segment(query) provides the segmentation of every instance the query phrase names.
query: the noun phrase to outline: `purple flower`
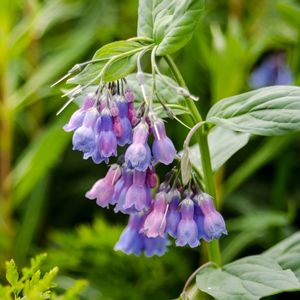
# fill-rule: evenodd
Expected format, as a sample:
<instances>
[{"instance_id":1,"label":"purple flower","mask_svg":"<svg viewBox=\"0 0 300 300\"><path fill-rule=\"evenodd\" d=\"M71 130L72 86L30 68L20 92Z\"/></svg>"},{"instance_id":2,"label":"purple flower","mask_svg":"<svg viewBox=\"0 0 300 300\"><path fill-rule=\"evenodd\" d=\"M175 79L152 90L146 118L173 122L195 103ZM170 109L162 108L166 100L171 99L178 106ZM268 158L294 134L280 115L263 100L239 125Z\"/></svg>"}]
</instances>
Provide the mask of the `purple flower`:
<instances>
[{"instance_id":1,"label":"purple flower","mask_svg":"<svg viewBox=\"0 0 300 300\"><path fill-rule=\"evenodd\" d=\"M121 171L119 166L115 164L110 167L110 168L107 173L107 174L104 178L97 181L90 190L86 193L86 197L89 199L96 199L96 202L99 206L104 207L108 207L109 204L112 204L112 199L114 192L114 186L117 181L121 175Z\"/></svg>"},{"instance_id":2,"label":"purple flower","mask_svg":"<svg viewBox=\"0 0 300 300\"><path fill-rule=\"evenodd\" d=\"M83 152L86 156L90 155L94 152L96 144L95 143L95 136L94 127L99 114L96 108L90 108L86 113L83 122L82 126L76 129L74 133L72 141L73 143L73 150L78 150Z\"/></svg>"},{"instance_id":3,"label":"purple flower","mask_svg":"<svg viewBox=\"0 0 300 300\"><path fill-rule=\"evenodd\" d=\"M105 158L109 158L111 155L116 156L117 154L117 140L115 135L113 131L113 126L111 113L110 113L109 109L106 108L102 111L101 116L101 122L97 122L97 132L98 134L96 144L97 142L97 147L101 157Z\"/></svg>"},{"instance_id":4,"label":"purple flower","mask_svg":"<svg viewBox=\"0 0 300 300\"><path fill-rule=\"evenodd\" d=\"M144 248L144 237L139 233L143 220L143 216L140 214L134 214L130 215L129 221L127 226L122 233L119 240L113 249L122 251L127 254L131 254L140 255Z\"/></svg>"},{"instance_id":5,"label":"purple flower","mask_svg":"<svg viewBox=\"0 0 300 300\"><path fill-rule=\"evenodd\" d=\"M119 97L116 101L118 109L118 114L114 119L114 132L117 138L118 144L121 146L131 143L132 139L132 127L130 122L128 118L128 104L129 103L125 102L124 98Z\"/></svg>"},{"instance_id":6,"label":"purple flower","mask_svg":"<svg viewBox=\"0 0 300 300\"><path fill-rule=\"evenodd\" d=\"M223 218L221 214L216 210L214 206L213 201L210 195L203 193L201 193L197 198L198 203L204 216L203 227L205 232L207 236L207 240L210 240L215 238L218 239L220 238L222 234L227 234L226 226Z\"/></svg>"},{"instance_id":7,"label":"purple flower","mask_svg":"<svg viewBox=\"0 0 300 300\"><path fill-rule=\"evenodd\" d=\"M167 137L164 124L162 120L158 119L154 121L153 126L154 141L152 146L152 150L154 158L155 158L155 162L159 161L166 165L168 165L172 163L176 155L176 150L171 140Z\"/></svg>"},{"instance_id":8,"label":"purple flower","mask_svg":"<svg viewBox=\"0 0 300 300\"><path fill-rule=\"evenodd\" d=\"M158 177L153 166L149 166L149 168L147 170L146 178L147 186L150 188L155 188L157 186L158 182Z\"/></svg>"},{"instance_id":9,"label":"purple flower","mask_svg":"<svg viewBox=\"0 0 300 300\"><path fill-rule=\"evenodd\" d=\"M73 131L82 126L83 121L85 116L86 111L94 106L95 100L92 98L88 96L84 99L84 101L82 107L74 112L71 117L69 121L66 125L64 125L63 129L67 132Z\"/></svg>"},{"instance_id":10,"label":"purple flower","mask_svg":"<svg viewBox=\"0 0 300 300\"><path fill-rule=\"evenodd\" d=\"M151 158L151 152L148 144L147 144L149 128L146 122L140 122L135 128L133 136L133 143L130 145L125 153L125 161L128 167L132 169L135 169L139 171L145 171L150 164Z\"/></svg>"},{"instance_id":11,"label":"purple flower","mask_svg":"<svg viewBox=\"0 0 300 300\"><path fill-rule=\"evenodd\" d=\"M198 231L198 236L199 240L202 238L207 241L210 241L211 239L207 234L204 229L204 215L201 209L198 205L195 205L194 208L195 210L194 215L194 219L197 225Z\"/></svg>"},{"instance_id":12,"label":"purple flower","mask_svg":"<svg viewBox=\"0 0 300 300\"><path fill-rule=\"evenodd\" d=\"M164 255L167 250L168 241L167 238L158 236L160 237L152 238L144 237L145 251L145 256L150 257L154 255L160 256Z\"/></svg>"},{"instance_id":13,"label":"purple flower","mask_svg":"<svg viewBox=\"0 0 300 300\"><path fill-rule=\"evenodd\" d=\"M192 248L197 247L200 243L198 237L198 232L197 225L193 218L194 214L194 204L192 200L188 198L181 202L181 219L178 225L177 232L177 236L176 245L179 246L183 246L187 244Z\"/></svg>"},{"instance_id":14,"label":"purple flower","mask_svg":"<svg viewBox=\"0 0 300 300\"><path fill-rule=\"evenodd\" d=\"M146 185L145 181L146 177L146 172L142 172L140 171L134 170L133 179L133 183L127 192L125 201L124 205L124 209L134 208L135 210L140 212L147 208L148 192L147 190L149 189Z\"/></svg>"},{"instance_id":15,"label":"purple flower","mask_svg":"<svg viewBox=\"0 0 300 300\"><path fill-rule=\"evenodd\" d=\"M177 236L177 228L180 221L180 213L178 207L180 198L180 194L178 190L172 190L168 193L167 198L168 196L168 201L170 202L166 218L166 233L167 233L174 238L178 237Z\"/></svg>"},{"instance_id":16,"label":"purple flower","mask_svg":"<svg viewBox=\"0 0 300 300\"><path fill-rule=\"evenodd\" d=\"M156 197L153 203L153 207L151 211L147 216L143 225L142 230L146 237L151 238L155 238L159 236L164 237L164 235L166 224L166 218L165 216L167 207L166 194L165 192L159 192L156 196Z\"/></svg>"}]
</instances>

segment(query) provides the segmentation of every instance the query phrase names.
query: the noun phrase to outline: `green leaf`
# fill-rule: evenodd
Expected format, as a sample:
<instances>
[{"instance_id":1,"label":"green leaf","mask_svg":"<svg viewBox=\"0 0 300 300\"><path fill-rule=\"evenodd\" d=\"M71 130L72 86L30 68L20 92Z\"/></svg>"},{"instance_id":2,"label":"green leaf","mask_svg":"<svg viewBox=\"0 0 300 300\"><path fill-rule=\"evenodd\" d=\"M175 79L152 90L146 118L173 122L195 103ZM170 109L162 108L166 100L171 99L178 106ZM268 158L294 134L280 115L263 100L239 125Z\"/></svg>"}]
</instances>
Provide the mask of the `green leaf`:
<instances>
[{"instance_id":1,"label":"green leaf","mask_svg":"<svg viewBox=\"0 0 300 300\"><path fill-rule=\"evenodd\" d=\"M224 99L220 101L211 108L207 116L207 121L232 130L247 132L253 134L270 136L279 135L295 132L300 130L300 88L295 86L273 86L259 89L246 93Z\"/></svg>"},{"instance_id":2,"label":"green leaf","mask_svg":"<svg viewBox=\"0 0 300 300\"><path fill-rule=\"evenodd\" d=\"M291 269L295 274L300 282L300 232L295 233L295 234L279 243L263 253L263 255L272 258L284 269Z\"/></svg>"},{"instance_id":3,"label":"green leaf","mask_svg":"<svg viewBox=\"0 0 300 300\"><path fill-rule=\"evenodd\" d=\"M56 119L54 123L49 127L43 130L37 137L28 147L20 157L15 166L12 172L13 182L13 189L14 205L19 204L31 191L39 181L59 159L66 145L69 143L71 136L63 131L62 127L70 115L69 112Z\"/></svg>"},{"instance_id":4,"label":"green leaf","mask_svg":"<svg viewBox=\"0 0 300 300\"><path fill-rule=\"evenodd\" d=\"M146 37L153 38L153 19L152 14L153 4L154 0L139 0L138 17L137 35L141 37Z\"/></svg>"},{"instance_id":5,"label":"green leaf","mask_svg":"<svg viewBox=\"0 0 300 300\"><path fill-rule=\"evenodd\" d=\"M245 146L248 142L251 134L245 133L237 132L230 130L217 126L211 130L208 136L208 143L210 151L212 166L213 171L216 171L230 158L239 150ZM189 153L192 164L197 169L202 173L202 165L199 147L197 143L189 148Z\"/></svg>"},{"instance_id":6,"label":"green leaf","mask_svg":"<svg viewBox=\"0 0 300 300\"><path fill-rule=\"evenodd\" d=\"M167 55L175 52L184 46L192 37L194 29L198 22L203 5L203 0L198 0L159 0L154 2L152 14L153 18L153 33L154 41L158 44L157 55Z\"/></svg>"},{"instance_id":7,"label":"green leaf","mask_svg":"<svg viewBox=\"0 0 300 300\"><path fill-rule=\"evenodd\" d=\"M15 263L13 259L9 260L11 261L6 262L6 278L7 280L11 285L13 287L17 285L19 277L19 274Z\"/></svg>"},{"instance_id":8,"label":"green leaf","mask_svg":"<svg viewBox=\"0 0 300 300\"><path fill-rule=\"evenodd\" d=\"M253 300L260 299L263 297L283 292L300 290L300 284L294 273L290 270L284 270L274 259L260 255L255 256L249 256L226 265L222 268L218 268L214 266L210 266L206 267L199 272L196 278L196 281L198 288L217 299L227 300Z\"/></svg>"},{"instance_id":9,"label":"green leaf","mask_svg":"<svg viewBox=\"0 0 300 300\"><path fill-rule=\"evenodd\" d=\"M83 71L68 80L68 83L75 84L80 84L84 85L90 82L93 83L95 78L99 75L105 65L110 61L109 65L106 69L102 78L106 81L111 81L119 79L124 77L133 71L136 67L136 63L138 52L142 51L146 47L135 41L130 41L122 40L124 41L119 41L108 44L99 49L95 54L92 60L97 60L97 62L89 64ZM94 82L98 83L100 78Z\"/></svg>"}]
</instances>

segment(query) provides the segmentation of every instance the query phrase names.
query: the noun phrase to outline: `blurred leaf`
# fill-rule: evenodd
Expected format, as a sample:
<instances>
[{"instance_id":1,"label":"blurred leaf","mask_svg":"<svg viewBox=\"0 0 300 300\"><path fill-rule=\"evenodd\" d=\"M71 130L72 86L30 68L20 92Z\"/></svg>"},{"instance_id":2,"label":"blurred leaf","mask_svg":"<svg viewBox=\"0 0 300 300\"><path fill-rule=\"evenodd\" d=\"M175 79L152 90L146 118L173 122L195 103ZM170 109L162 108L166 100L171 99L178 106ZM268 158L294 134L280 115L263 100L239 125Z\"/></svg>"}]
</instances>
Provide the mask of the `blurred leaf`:
<instances>
[{"instance_id":1,"label":"blurred leaf","mask_svg":"<svg viewBox=\"0 0 300 300\"><path fill-rule=\"evenodd\" d=\"M280 12L285 17L288 22L292 24L296 28L300 26L300 9L299 4L293 3L292 2L290 3L286 1L287 2L280 2L276 3L277 8Z\"/></svg>"},{"instance_id":2,"label":"blurred leaf","mask_svg":"<svg viewBox=\"0 0 300 300\"><path fill-rule=\"evenodd\" d=\"M207 116L207 120L213 123L233 130L251 133L252 134L272 136L273 135L280 135L294 132L300 130L300 88L293 86L274 86L263 88L224 99L220 101L211 108Z\"/></svg>"},{"instance_id":3,"label":"blurred leaf","mask_svg":"<svg viewBox=\"0 0 300 300\"><path fill-rule=\"evenodd\" d=\"M14 196L14 206L18 205L30 192L34 188L36 184L50 169L59 159L66 145L69 143L71 136L63 131L62 127L69 116L69 112L56 119L52 125L42 131L28 147L20 157L19 161L16 164L12 172Z\"/></svg>"},{"instance_id":4,"label":"blurred leaf","mask_svg":"<svg viewBox=\"0 0 300 300\"><path fill-rule=\"evenodd\" d=\"M291 269L295 274L300 282L300 231L290 237L282 241L273 247L263 253L263 255L272 258L284 269Z\"/></svg>"},{"instance_id":5,"label":"blurred leaf","mask_svg":"<svg viewBox=\"0 0 300 300\"><path fill-rule=\"evenodd\" d=\"M6 262L6 278L9 283L13 286L15 286L18 282L19 276L19 272L18 274L17 268L15 264L14 260L10 260L9 262Z\"/></svg>"},{"instance_id":6,"label":"blurred leaf","mask_svg":"<svg viewBox=\"0 0 300 300\"><path fill-rule=\"evenodd\" d=\"M123 40L125 41L119 41L108 44L99 49L94 55L92 60L97 60L97 62L90 64L82 71L78 74L68 80L67 82L73 84L80 84L84 85L88 83L93 83L94 79L95 80L97 84L100 80L99 75L107 63L110 62L109 67L105 71L103 79L106 81L111 81L119 79L124 77L134 70L136 68L137 54L146 47L138 42L132 41ZM98 75L97 81L95 79Z\"/></svg>"},{"instance_id":7,"label":"blurred leaf","mask_svg":"<svg viewBox=\"0 0 300 300\"><path fill-rule=\"evenodd\" d=\"M285 149L294 139L296 135L285 135L287 136L274 137L267 139L262 146L258 149L243 163L241 165L225 182L224 187L225 196L228 196L230 194L261 167L266 164L270 161Z\"/></svg>"},{"instance_id":8,"label":"blurred leaf","mask_svg":"<svg viewBox=\"0 0 300 300\"><path fill-rule=\"evenodd\" d=\"M138 18L137 35L141 37L146 37L153 38L153 19L152 12L155 0L139 0L138 13Z\"/></svg>"},{"instance_id":9,"label":"blurred leaf","mask_svg":"<svg viewBox=\"0 0 300 300\"><path fill-rule=\"evenodd\" d=\"M210 151L212 166L213 171L217 171L228 159L247 144L250 138L250 134L246 133L237 132L230 130L217 126L211 130L208 136L208 143ZM192 163L195 168L197 168L202 174L202 165L199 147L197 143L189 148L189 156Z\"/></svg>"},{"instance_id":10,"label":"blurred leaf","mask_svg":"<svg viewBox=\"0 0 300 300\"><path fill-rule=\"evenodd\" d=\"M199 272L196 278L198 288L212 296L218 299L226 300L253 299L253 300L260 299L267 296L289 291L300 290L300 284L294 273L290 270L283 270L280 266L274 259L261 255L256 255L243 258L220 268L213 266L208 266Z\"/></svg>"}]
</instances>

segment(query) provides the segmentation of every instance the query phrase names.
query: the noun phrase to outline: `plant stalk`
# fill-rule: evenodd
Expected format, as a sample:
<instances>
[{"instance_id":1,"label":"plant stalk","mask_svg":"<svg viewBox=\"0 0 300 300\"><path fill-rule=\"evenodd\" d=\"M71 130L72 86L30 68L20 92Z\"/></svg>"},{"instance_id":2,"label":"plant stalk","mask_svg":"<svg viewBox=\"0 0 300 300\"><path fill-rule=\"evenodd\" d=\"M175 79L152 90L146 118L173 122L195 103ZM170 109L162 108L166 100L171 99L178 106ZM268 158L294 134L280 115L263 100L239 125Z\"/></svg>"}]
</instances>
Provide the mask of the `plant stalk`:
<instances>
[{"instance_id":1,"label":"plant stalk","mask_svg":"<svg viewBox=\"0 0 300 300\"><path fill-rule=\"evenodd\" d=\"M199 131L197 137L201 155L201 159L203 168L203 175L204 179L205 191L213 197L215 201L216 194L210 155L207 138L208 134L207 129L204 125ZM215 263L220 266L221 264L221 256L219 244L219 240L214 240L209 243L207 243L208 257L210 261ZM176 80L181 87L187 88L187 87L183 78L174 61L170 56L166 56L165 58ZM196 124L203 121L201 115L194 102L189 99L186 103L191 113L194 123Z\"/></svg>"}]
</instances>

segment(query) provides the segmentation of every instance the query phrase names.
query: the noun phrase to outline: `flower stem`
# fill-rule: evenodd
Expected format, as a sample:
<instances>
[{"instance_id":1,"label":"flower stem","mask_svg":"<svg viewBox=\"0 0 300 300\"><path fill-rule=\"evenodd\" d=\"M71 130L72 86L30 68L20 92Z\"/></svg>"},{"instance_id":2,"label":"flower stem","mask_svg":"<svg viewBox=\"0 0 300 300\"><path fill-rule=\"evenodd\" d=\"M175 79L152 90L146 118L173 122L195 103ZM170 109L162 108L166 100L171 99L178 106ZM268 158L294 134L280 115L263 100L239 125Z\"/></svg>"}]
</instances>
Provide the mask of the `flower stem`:
<instances>
[{"instance_id":1,"label":"flower stem","mask_svg":"<svg viewBox=\"0 0 300 300\"><path fill-rule=\"evenodd\" d=\"M207 138L208 134L207 128L204 125L199 131L198 137L198 141L201 155L201 159L203 168L203 175L204 179L205 191L213 197L215 201L216 194L210 155ZM209 260L217 264L217 265L221 265L221 256L219 244L219 240L214 240L207 244L208 254ZM187 87L183 78L175 63L171 57L167 55L165 58L175 78L179 85L185 88ZM200 113L195 104L193 100L187 100L186 103L191 113L194 122L197 123L202 122L202 118Z\"/></svg>"}]
</instances>

